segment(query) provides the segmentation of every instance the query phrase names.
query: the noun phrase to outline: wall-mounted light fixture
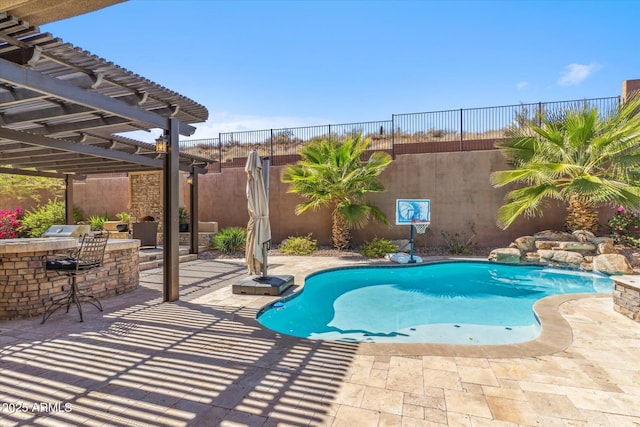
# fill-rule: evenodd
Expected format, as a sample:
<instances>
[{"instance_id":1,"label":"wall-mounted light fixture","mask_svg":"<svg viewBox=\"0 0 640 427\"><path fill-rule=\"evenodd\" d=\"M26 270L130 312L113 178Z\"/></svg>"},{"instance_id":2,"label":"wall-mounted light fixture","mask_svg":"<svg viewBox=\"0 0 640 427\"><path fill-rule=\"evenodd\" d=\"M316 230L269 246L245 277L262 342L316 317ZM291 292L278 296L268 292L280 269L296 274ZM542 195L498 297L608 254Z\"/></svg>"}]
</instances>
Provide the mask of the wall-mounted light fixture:
<instances>
[{"instance_id":1,"label":"wall-mounted light fixture","mask_svg":"<svg viewBox=\"0 0 640 427\"><path fill-rule=\"evenodd\" d=\"M166 154L168 151L167 146L168 148L168 141L166 137L162 135L155 140L155 151L160 154Z\"/></svg>"},{"instance_id":2,"label":"wall-mounted light fixture","mask_svg":"<svg viewBox=\"0 0 640 427\"><path fill-rule=\"evenodd\" d=\"M194 181L194 175L192 171L188 176L187 175L186 182L187 184L192 185Z\"/></svg>"}]
</instances>

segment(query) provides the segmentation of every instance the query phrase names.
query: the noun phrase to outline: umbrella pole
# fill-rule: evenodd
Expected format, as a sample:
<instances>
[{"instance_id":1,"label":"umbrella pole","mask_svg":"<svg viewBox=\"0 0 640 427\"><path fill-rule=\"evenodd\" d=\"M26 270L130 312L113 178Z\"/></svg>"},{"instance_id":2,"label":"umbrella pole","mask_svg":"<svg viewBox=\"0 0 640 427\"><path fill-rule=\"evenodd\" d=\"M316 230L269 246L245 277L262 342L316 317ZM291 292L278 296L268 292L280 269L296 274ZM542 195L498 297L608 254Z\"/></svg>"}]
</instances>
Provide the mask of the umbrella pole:
<instances>
[{"instance_id":1,"label":"umbrella pole","mask_svg":"<svg viewBox=\"0 0 640 427\"><path fill-rule=\"evenodd\" d=\"M267 202L267 206L269 206L269 176L270 158L265 156L262 160L262 170L265 193ZM262 276L263 278L267 277L268 269L268 262L267 258L268 254L268 249L270 245L270 241L263 243L262 248L263 261Z\"/></svg>"}]
</instances>

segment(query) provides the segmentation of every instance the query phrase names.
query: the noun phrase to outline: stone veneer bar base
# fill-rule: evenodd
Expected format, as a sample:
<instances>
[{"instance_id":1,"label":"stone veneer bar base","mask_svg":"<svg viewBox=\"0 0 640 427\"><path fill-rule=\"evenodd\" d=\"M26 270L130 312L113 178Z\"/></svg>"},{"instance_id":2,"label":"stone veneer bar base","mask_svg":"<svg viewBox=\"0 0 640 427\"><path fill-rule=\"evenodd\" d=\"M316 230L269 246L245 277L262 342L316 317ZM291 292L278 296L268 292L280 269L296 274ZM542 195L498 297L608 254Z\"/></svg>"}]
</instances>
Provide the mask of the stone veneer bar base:
<instances>
[{"instance_id":1,"label":"stone veneer bar base","mask_svg":"<svg viewBox=\"0 0 640 427\"><path fill-rule=\"evenodd\" d=\"M621 276L614 276L610 277L614 280L614 290L613 294L614 310L626 316L635 321L640 322L640 276L630 275L625 275Z\"/></svg>"},{"instance_id":2,"label":"stone veneer bar base","mask_svg":"<svg viewBox=\"0 0 640 427\"><path fill-rule=\"evenodd\" d=\"M64 255L77 247L77 238L51 238L49 239L11 239L0 244L0 320L31 317L41 315L44 311L44 303L64 293L62 288L69 286L69 277L45 269L45 258L54 255ZM128 292L139 286L139 240L118 240L109 240L106 248L103 266L89 271L85 274L78 277L78 281L85 286L89 285L95 298L103 298Z\"/></svg>"}]
</instances>

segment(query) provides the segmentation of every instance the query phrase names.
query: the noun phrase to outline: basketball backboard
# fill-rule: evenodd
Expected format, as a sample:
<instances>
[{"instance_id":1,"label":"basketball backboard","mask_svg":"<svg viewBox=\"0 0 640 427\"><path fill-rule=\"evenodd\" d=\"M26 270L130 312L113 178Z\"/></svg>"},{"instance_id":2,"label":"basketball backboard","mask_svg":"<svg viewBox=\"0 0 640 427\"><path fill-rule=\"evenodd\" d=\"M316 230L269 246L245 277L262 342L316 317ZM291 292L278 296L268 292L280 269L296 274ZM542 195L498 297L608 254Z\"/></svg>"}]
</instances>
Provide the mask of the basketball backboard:
<instances>
[{"instance_id":1,"label":"basketball backboard","mask_svg":"<svg viewBox=\"0 0 640 427\"><path fill-rule=\"evenodd\" d=\"M430 199L396 199L396 225L411 225L412 220L430 221Z\"/></svg>"}]
</instances>

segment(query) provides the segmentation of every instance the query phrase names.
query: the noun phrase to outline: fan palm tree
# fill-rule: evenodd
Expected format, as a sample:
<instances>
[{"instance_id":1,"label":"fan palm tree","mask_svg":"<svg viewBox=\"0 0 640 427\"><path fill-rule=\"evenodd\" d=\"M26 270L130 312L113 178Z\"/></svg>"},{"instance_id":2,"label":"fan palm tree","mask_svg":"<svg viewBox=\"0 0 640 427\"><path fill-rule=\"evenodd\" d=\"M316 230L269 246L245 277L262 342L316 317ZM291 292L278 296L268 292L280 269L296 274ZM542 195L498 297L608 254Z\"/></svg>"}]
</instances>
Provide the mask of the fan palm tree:
<instances>
[{"instance_id":1,"label":"fan palm tree","mask_svg":"<svg viewBox=\"0 0 640 427\"><path fill-rule=\"evenodd\" d=\"M329 206L332 213L332 243L336 249L346 249L350 246L352 229L363 227L371 218L386 224L390 222L379 209L363 200L366 193L384 191L384 187L378 178L391 162L391 157L385 152L374 152L366 162L361 159L371 140L362 138L362 134L353 138L348 138L342 143L329 139L321 140L305 147L300 154L302 159L295 164L285 167L282 176L282 182L291 184L288 192L299 194L307 199L306 203L299 204L296 208L296 214L301 214L309 209L316 209Z\"/></svg>"},{"instance_id":2,"label":"fan palm tree","mask_svg":"<svg viewBox=\"0 0 640 427\"><path fill-rule=\"evenodd\" d=\"M497 222L501 228L507 228L521 215L530 216L541 215L545 202L550 199L567 202L566 228L570 231L581 229L596 232L598 227L598 207L609 205L634 209L640 207L640 171L638 167L640 158L640 98L637 94L628 98L626 102L603 117L595 106L570 109L550 117L541 118L541 125L530 123L509 130L505 141L497 145L513 166L512 170L498 171L491 174L491 181L495 188L518 182L525 185L507 193L505 204L499 208Z\"/></svg>"}]
</instances>

